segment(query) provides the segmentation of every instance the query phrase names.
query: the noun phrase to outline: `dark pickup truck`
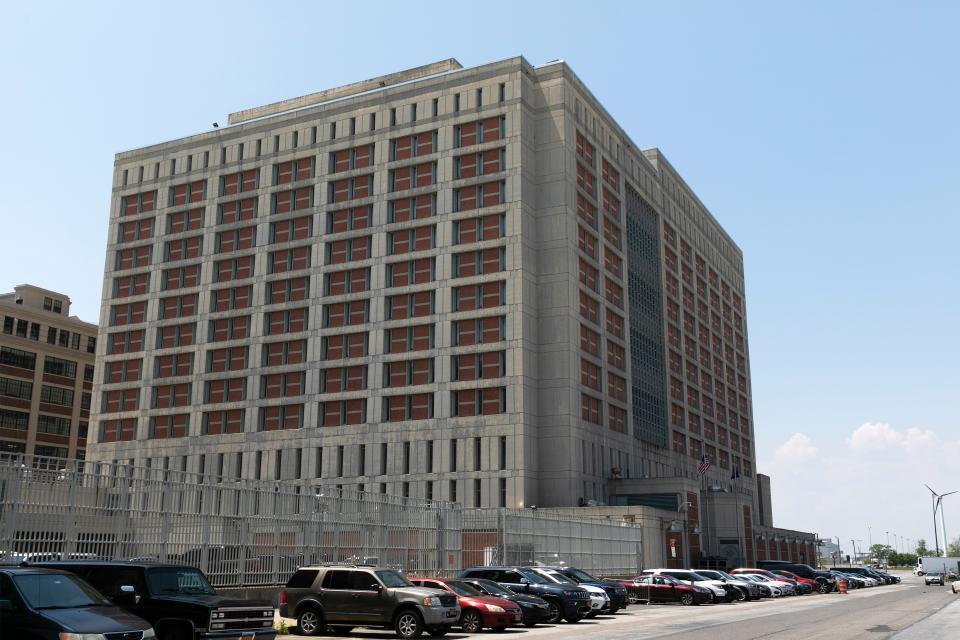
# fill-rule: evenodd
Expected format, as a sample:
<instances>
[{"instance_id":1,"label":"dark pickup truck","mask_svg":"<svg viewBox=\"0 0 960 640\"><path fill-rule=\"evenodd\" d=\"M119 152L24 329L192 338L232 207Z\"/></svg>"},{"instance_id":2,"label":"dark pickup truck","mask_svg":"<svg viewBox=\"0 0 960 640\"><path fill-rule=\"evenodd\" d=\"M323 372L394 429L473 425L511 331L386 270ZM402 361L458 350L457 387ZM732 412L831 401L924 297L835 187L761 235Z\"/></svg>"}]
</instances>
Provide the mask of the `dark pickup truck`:
<instances>
[{"instance_id":1,"label":"dark pickup truck","mask_svg":"<svg viewBox=\"0 0 960 640\"><path fill-rule=\"evenodd\" d=\"M155 629L158 640L274 640L274 606L269 602L238 599L217 594L199 569L187 566L152 563L83 561L38 562L34 566L53 568L71 572L80 576L103 594L115 605L149 622Z\"/></svg>"}]
</instances>

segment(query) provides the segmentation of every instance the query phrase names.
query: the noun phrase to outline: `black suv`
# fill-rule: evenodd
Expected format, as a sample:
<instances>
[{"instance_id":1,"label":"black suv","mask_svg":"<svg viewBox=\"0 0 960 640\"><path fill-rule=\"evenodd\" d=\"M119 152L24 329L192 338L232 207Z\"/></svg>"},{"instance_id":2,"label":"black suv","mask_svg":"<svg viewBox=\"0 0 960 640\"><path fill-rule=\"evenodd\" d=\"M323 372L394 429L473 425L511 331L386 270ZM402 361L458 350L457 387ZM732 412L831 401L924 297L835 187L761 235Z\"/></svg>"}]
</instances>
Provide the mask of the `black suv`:
<instances>
[{"instance_id":1,"label":"black suv","mask_svg":"<svg viewBox=\"0 0 960 640\"><path fill-rule=\"evenodd\" d=\"M0 567L0 637L18 640L57 640L68 637L121 638L125 640L148 640L156 637L149 623L114 606L92 587L74 574L56 570L28 567Z\"/></svg>"},{"instance_id":2,"label":"black suv","mask_svg":"<svg viewBox=\"0 0 960 640\"><path fill-rule=\"evenodd\" d=\"M488 566L470 568L462 571L459 577L467 580L477 578L491 580L518 593L526 593L538 596L547 602L551 609L550 616L543 622L548 623L558 622L562 618L571 623L578 622L591 611L591 602L589 592L578 586L557 584L550 581L528 568L520 567L500 567Z\"/></svg>"},{"instance_id":3,"label":"black suv","mask_svg":"<svg viewBox=\"0 0 960 640\"><path fill-rule=\"evenodd\" d=\"M828 571L818 570L806 564L793 563L785 561L765 560L759 560L755 563L757 568L770 571L785 570L793 573L800 577L816 581L818 586L818 591L822 594L832 592L836 587L836 578Z\"/></svg>"},{"instance_id":4,"label":"black suv","mask_svg":"<svg viewBox=\"0 0 960 640\"><path fill-rule=\"evenodd\" d=\"M346 633L358 626L393 629L400 638L416 638L426 631L430 636L444 636L459 619L461 611L455 594L435 589L418 587L395 571L387 568L351 565L301 567L297 570L287 583L281 594L280 616L287 618L296 618L300 634L312 636L329 631L339 634Z\"/></svg>"},{"instance_id":5,"label":"black suv","mask_svg":"<svg viewBox=\"0 0 960 640\"><path fill-rule=\"evenodd\" d=\"M73 572L91 584L117 606L150 622L161 640L274 640L274 606L269 602L231 598L217 594L199 569L187 566L151 563L78 561L40 563L36 565Z\"/></svg>"},{"instance_id":6,"label":"black suv","mask_svg":"<svg viewBox=\"0 0 960 640\"><path fill-rule=\"evenodd\" d=\"M606 613L612 614L627 607L627 590L619 581L597 578L578 568L565 566L543 566L538 568L553 570L564 575L577 583L603 588L610 599L610 608Z\"/></svg>"}]
</instances>

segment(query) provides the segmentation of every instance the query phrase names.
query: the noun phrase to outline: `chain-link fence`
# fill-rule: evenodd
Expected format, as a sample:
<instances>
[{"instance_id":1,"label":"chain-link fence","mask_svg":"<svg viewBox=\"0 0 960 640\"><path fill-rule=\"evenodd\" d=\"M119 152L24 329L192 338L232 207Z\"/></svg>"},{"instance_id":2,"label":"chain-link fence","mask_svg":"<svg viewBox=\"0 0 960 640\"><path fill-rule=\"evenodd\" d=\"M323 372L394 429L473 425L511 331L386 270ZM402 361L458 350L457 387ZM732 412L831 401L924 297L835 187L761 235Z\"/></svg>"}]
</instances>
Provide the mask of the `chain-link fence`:
<instances>
[{"instance_id":1,"label":"chain-link fence","mask_svg":"<svg viewBox=\"0 0 960 640\"><path fill-rule=\"evenodd\" d=\"M604 574L630 574L640 567L640 527L612 520L516 509L463 509L459 504L409 499L301 483L236 480L128 465L63 460L18 454L0 456L0 563L69 559L139 560L190 564L202 568L216 587L282 585L297 567L315 563L357 563L382 565L420 574L455 575L464 567L486 564L565 564Z\"/></svg>"}]
</instances>

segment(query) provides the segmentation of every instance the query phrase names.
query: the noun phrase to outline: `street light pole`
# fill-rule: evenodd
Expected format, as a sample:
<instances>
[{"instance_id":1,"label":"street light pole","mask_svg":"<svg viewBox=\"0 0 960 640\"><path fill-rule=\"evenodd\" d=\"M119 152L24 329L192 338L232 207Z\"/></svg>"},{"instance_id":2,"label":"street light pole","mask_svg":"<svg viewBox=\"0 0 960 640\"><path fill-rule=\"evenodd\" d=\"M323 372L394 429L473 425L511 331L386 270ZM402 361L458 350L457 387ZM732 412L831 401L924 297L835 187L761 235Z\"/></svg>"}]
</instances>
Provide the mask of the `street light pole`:
<instances>
[{"instance_id":1,"label":"street light pole","mask_svg":"<svg viewBox=\"0 0 960 640\"><path fill-rule=\"evenodd\" d=\"M868 539L869 547L873 548L872 547L872 528L871 526L867 526L868 532Z\"/></svg>"}]
</instances>

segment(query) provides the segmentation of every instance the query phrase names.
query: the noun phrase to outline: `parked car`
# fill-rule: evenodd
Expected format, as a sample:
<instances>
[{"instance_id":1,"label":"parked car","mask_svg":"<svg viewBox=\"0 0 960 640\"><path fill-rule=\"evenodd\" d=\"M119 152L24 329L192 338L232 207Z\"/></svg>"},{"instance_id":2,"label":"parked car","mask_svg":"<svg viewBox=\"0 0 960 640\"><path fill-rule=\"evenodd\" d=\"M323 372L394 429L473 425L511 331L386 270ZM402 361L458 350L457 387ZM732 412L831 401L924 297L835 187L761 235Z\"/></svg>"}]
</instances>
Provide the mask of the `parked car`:
<instances>
[{"instance_id":1,"label":"parked car","mask_svg":"<svg viewBox=\"0 0 960 640\"><path fill-rule=\"evenodd\" d=\"M491 580L472 578L460 579L471 585L486 595L498 597L513 602L519 606L523 616L522 621L525 626L532 627L547 620L551 614L551 609L548 603L541 598L530 594L517 593Z\"/></svg>"},{"instance_id":2,"label":"parked car","mask_svg":"<svg viewBox=\"0 0 960 640\"><path fill-rule=\"evenodd\" d=\"M780 579L789 582L794 588L798 595L805 595L810 593L814 590L810 583L805 583L789 575L782 571L770 571Z\"/></svg>"},{"instance_id":3,"label":"parked car","mask_svg":"<svg viewBox=\"0 0 960 640\"><path fill-rule=\"evenodd\" d=\"M0 637L13 639L60 640L70 638L97 638L118 637L148 640L156 637L153 629L148 622L115 606L81 578L70 572L34 567L1 567L0 572Z\"/></svg>"},{"instance_id":4,"label":"parked car","mask_svg":"<svg viewBox=\"0 0 960 640\"><path fill-rule=\"evenodd\" d=\"M838 571L831 571L836 577L838 584L840 580L846 581L847 589L850 590L854 589L865 588L867 585L866 581L852 574L848 574Z\"/></svg>"},{"instance_id":5,"label":"parked car","mask_svg":"<svg viewBox=\"0 0 960 640\"><path fill-rule=\"evenodd\" d=\"M875 570L879 574L890 580L889 584L896 584L901 583L901 578L898 576L889 573L885 571Z\"/></svg>"},{"instance_id":6,"label":"parked car","mask_svg":"<svg viewBox=\"0 0 960 640\"><path fill-rule=\"evenodd\" d=\"M591 610L586 617L594 617L602 613L609 613L611 605L610 600L604 588L584 584L578 585L577 582L557 571L540 567L530 567L530 569L554 583L562 585L575 585L586 590L589 593L591 602Z\"/></svg>"},{"instance_id":7,"label":"parked car","mask_svg":"<svg viewBox=\"0 0 960 640\"><path fill-rule=\"evenodd\" d=\"M720 581L709 579L692 571L675 569L660 568L656 569L650 569L642 571L644 575L667 575L681 582L684 582L709 589L713 594L713 599L714 603L725 602L731 602L736 597L732 586L725 588Z\"/></svg>"},{"instance_id":8,"label":"parked car","mask_svg":"<svg viewBox=\"0 0 960 640\"><path fill-rule=\"evenodd\" d=\"M734 574L764 585L771 591L772 597L780 597L792 594L792 587L787 583L770 579L765 576L758 574L748 574Z\"/></svg>"},{"instance_id":9,"label":"parked car","mask_svg":"<svg viewBox=\"0 0 960 640\"><path fill-rule=\"evenodd\" d=\"M778 569L790 571L800 577L810 579L816 581L818 585L818 589L820 593L832 593L836 588L836 582L834 577L827 570L815 569L808 564L798 563L793 563L785 561L765 560L757 560L757 568L769 570Z\"/></svg>"},{"instance_id":10,"label":"parked car","mask_svg":"<svg viewBox=\"0 0 960 640\"><path fill-rule=\"evenodd\" d=\"M125 562L81 561L45 562L41 566L68 571L78 575L96 588L115 605L146 620L153 625L160 640L213 640L231 631L231 637L241 637L259 640L272 640L277 636L273 627L274 611L272 602L229 597L217 594L201 571L195 567L167 564Z\"/></svg>"},{"instance_id":11,"label":"parked car","mask_svg":"<svg viewBox=\"0 0 960 640\"><path fill-rule=\"evenodd\" d=\"M314 636L327 632L346 633L358 626L393 629L397 636L405 639L418 637L425 631L434 638L444 635L459 621L461 612L455 595L446 591L418 587L392 569L362 566L304 566L295 572L281 592L280 616L296 619L300 634Z\"/></svg>"},{"instance_id":12,"label":"parked car","mask_svg":"<svg viewBox=\"0 0 960 640\"><path fill-rule=\"evenodd\" d=\"M576 585L554 583L528 568L520 567L486 566L469 568L462 571L458 577L466 579L478 578L491 580L516 592L539 596L547 602L551 609L551 616L543 622L551 623L558 622L562 619L575 624L591 611L590 593L585 589Z\"/></svg>"},{"instance_id":13,"label":"parked car","mask_svg":"<svg viewBox=\"0 0 960 640\"><path fill-rule=\"evenodd\" d=\"M953 581L951 585L951 589L954 594L960 593L960 579Z\"/></svg>"},{"instance_id":14,"label":"parked car","mask_svg":"<svg viewBox=\"0 0 960 640\"><path fill-rule=\"evenodd\" d=\"M696 573L710 579L724 582L733 586L737 589L738 600L744 601L761 599L760 585L752 581L740 579L725 572L717 570L703 569L693 569Z\"/></svg>"},{"instance_id":15,"label":"parked car","mask_svg":"<svg viewBox=\"0 0 960 640\"><path fill-rule=\"evenodd\" d=\"M776 575L781 575L792 580L798 584L806 586L805 592L811 592L815 591L819 592L818 583L812 579L802 577L786 569L775 569L770 571Z\"/></svg>"},{"instance_id":16,"label":"parked car","mask_svg":"<svg viewBox=\"0 0 960 640\"><path fill-rule=\"evenodd\" d=\"M731 571L731 575L738 575L749 574L756 575L768 582L771 582L780 588L783 596L793 595L797 595L797 590L794 584L783 577L766 570L757 568L739 568Z\"/></svg>"},{"instance_id":17,"label":"parked car","mask_svg":"<svg viewBox=\"0 0 960 640\"><path fill-rule=\"evenodd\" d=\"M711 604L714 600L714 593L710 588L685 583L665 575L643 575L621 582L629 591L634 602L664 603L677 602L685 606L705 604Z\"/></svg>"},{"instance_id":18,"label":"parked car","mask_svg":"<svg viewBox=\"0 0 960 640\"><path fill-rule=\"evenodd\" d=\"M459 579L410 577L410 581L417 586L447 591L455 595L461 611L458 626L466 633L477 633L486 627L501 632L508 627L522 624L522 613L520 607L514 603L499 597L486 595L471 585Z\"/></svg>"},{"instance_id":19,"label":"parked car","mask_svg":"<svg viewBox=\"0 0 960 640\"><path fill-rule=\"evenodd\" d=\"M928 573L924 575L925 585L937 584L943 587L945 583L944 578L944 574L934 572L936 573Z\"/></svg>"},{"instance_id":20,"label":"parked car","mask_svg":"<svg viewBox=\"0 0 960 640\"><path fill-rule=\"evenodd\" d=\"M887 584L892 584L894 580L889 580L874 570L870 567L835 567L834 569L838 570L844 573L856 575L866 579L870 586L882 585Z\"/></svg>"},{"instance_id":21,"label":"parked car","mask_svg":"<svg viewBox=\"0 0 960 640\"><path fill-rule=\"evenodd\" d=\"M627 606L627 595L626 590L617 580L608 580L597 578L582 570L574 567L560 566L544 566L540 568L555 570L564 575L578 584L585 586L592 586L604 589L610 601L610 605L609 609L606 613L613 614Z\"/></svg>"}]
</instances>

